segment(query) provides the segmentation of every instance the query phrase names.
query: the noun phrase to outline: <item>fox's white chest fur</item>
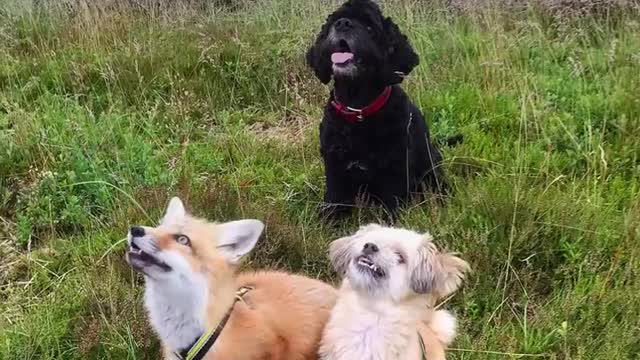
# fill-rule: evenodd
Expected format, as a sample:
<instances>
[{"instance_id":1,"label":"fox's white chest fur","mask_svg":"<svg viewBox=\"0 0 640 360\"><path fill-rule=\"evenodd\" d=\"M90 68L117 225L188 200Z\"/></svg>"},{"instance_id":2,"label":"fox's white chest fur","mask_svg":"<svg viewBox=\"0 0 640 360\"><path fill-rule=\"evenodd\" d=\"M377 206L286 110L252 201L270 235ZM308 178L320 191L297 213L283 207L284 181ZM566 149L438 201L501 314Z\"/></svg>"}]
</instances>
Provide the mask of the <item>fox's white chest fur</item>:
<instances>
[{"instance_id":1,"label":"fox's white chest fur","mask_svg":"<svg viewBox=\"0 0 640 360\"><path fill-rule=\"evenodd\" d=\"M207 288L205 279L195 277L189 281L179 282L160 283L150 279L146 279L145 302L151 324L164 344L174 352L188 346L205 331L204 318L207 295Z\"/></svg>"},{"instance_id":2,"label":"fox's white chest fur","mask_svg":"<svg viewBox=\"0 0 640 360\"><path fill-rule=\"evenodd\" d=\"M420 320L418 314L408 314L404 311L384 303L364 302L354 294L343 294L333 310L329 321L326 327L320 350L321 360L403 360L418 359L420 354L416 323Z\"/></svg>"}]
</instances>

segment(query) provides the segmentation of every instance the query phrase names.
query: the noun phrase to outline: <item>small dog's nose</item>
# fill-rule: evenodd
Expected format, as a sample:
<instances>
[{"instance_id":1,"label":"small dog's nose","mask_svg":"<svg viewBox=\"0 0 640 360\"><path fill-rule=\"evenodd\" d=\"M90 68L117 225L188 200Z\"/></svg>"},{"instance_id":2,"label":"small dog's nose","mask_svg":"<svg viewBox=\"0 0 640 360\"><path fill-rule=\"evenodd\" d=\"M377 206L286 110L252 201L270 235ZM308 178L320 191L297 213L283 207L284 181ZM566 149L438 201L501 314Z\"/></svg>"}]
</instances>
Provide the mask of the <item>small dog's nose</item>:
<instances>
[{"instance_id":1,"label":"small dog's nose","mask_svg":"<svg viewBox=\"0 0 640 360\"><path fill-rule=\"evenodd\" d=\"M352 29L353 28L353 24L351 20L347 18L339 18L334 24L335 29L339 31L347 31Z\"/></svg>"},{"instance_id":2,"label":"small dog's nose","mask_svg":"<svg viewBox=\"0 0 640 360\"><path fill-rule=\"evenodd\" d=\"M145 234L145 229L139 226L134 226L130 228L130 233L132 237L143 237Z\"/></svg>"},{"instance_id":3,"label":"small dog's nose","mask_svg":"<svg viewBox=\"0 0 640 360\"><path fill-rule=\"evenodd\" d=\"M366 255L370 255L375 253L379 251L379 249L376 244L370 243L366 243L363 248L363 253Z\"/></svg>"}]
</instances>

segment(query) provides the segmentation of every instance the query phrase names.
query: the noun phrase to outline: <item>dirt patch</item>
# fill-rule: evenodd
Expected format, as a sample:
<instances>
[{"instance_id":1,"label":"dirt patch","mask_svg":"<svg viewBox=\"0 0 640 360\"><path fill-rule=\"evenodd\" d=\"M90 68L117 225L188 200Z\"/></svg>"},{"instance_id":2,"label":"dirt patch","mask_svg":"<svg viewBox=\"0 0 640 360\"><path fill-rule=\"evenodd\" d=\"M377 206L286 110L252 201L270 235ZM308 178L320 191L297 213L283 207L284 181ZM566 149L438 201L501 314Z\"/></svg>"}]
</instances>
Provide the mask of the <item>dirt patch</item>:
<instances>
[{"instance_id":1,"label":"dirt patch","mask_svg":"<svg viewBox=\"0 0 640 360\"><path fill-rule=\"evenodd\" d=\"M276 123L262 122L263 121L252 123L247 130L260 139L270 141L277 141L282 143L293 144L304 142L309 132L308 130L317 122L315 120L303 115L295 114L290 114L280 121Z\"/></svg>"},{"instance_id":2,"label":"dirt patch","mask_svg":"<svg viewBox=\"0 0 640 360\"><path fill-rule=\"evenodd\" d=\"M0 299L4 299L4 294L10 290L8 288L15 277L15 274L20 267L21 262L20 261L17 253L10 240L2 240L0 237L0 258L2 261L0 264Z\"/></svg>"}]
</instances>

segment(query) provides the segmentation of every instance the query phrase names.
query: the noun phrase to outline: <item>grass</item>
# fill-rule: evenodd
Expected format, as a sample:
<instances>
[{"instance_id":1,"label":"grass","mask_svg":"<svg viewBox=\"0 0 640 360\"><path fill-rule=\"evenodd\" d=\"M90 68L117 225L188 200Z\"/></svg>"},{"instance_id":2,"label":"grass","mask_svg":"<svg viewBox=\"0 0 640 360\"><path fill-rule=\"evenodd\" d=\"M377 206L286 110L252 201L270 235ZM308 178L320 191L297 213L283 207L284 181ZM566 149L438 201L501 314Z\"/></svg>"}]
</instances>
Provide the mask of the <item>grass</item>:
<instances>
[{"instance_id":1,"label":"grass","mask_svg":"<svg viewBox=\"0 0 640 360\"><path fill-rule=\"evenodd\" d=\"M71 18L53 11L25 12L22 0L12 0L0 8L0 359L156 359L159 345L147 323L141 303L141 279L125 266L123 238L129 225L155 223L171 195L180 195L195 214L220 221L252 216L267 223L266 236L247 266L286 269L331 281L336 280L327 263L326 244L371 219L364 214L339 229L324 228L313 212L322 197L323 171L318 148L318 123L328 89L315 80L303 61L303 52L334 3L322 1L267 0L229 10L179 8L169 12L77 7ZM395 1L385 7L407 32L421 57L421 64L403 85L427 115L435 139L464 133L464 144L444 150L447 171L457 189L445 206L414 204L402 217L399 225L433 233L441 246L462 253L474 270L462 289L444 305L457 313L461 332L449 354L452 359L548 358L553 359L637 359L640 355L640 180L640 76L640 13L633 11L558 16L540 9L509 11L491 6L471 11L449 11L439 4Z\"/></svg>"}]
</instances>

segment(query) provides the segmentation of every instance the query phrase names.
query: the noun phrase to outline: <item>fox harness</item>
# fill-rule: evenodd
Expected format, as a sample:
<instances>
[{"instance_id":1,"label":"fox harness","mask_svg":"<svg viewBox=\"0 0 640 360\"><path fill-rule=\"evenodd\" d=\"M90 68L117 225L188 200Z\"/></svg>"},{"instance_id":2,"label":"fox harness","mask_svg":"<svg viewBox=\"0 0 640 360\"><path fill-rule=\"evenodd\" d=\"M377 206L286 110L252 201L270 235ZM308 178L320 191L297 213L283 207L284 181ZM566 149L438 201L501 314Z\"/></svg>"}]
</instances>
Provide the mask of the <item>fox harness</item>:
<instances>
[{"instance_id":1,"label":"fox harness","mask_svg":"<svg viewBox=\"0 0 640 360\"><path fill-rule=\"evenodd\" d=\"M233 309L236 302L243 301L243 296L254 288L243 286L236 293L234 302L218 325L214 328L207 331L199 337L195 339L193 343L186 348L173 354L180 360L202 360L214 344L222 332L231 315Z\"/></svg>"}]
</instances>

